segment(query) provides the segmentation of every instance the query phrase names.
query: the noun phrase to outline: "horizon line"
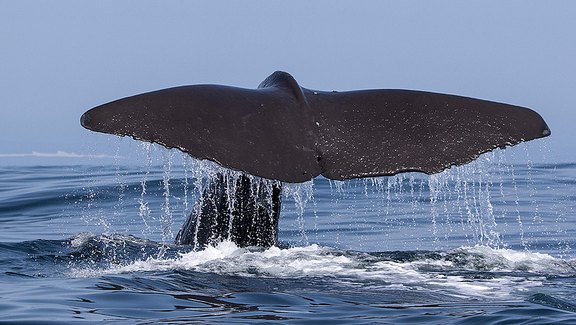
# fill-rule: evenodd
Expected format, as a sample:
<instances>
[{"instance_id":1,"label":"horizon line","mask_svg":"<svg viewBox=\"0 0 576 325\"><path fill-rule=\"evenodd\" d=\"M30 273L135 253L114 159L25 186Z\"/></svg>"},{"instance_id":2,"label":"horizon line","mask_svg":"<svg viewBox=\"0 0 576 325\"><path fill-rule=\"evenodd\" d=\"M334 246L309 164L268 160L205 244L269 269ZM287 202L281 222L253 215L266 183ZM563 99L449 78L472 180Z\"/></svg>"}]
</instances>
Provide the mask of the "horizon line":
<instances>
[{"instance_id":1,"label":"horizon line","mask_svg":"<svg viewBox=\"0 0 576 325\"><path fill-rule=\"evenodd\" d=\"M112 159L123 159L126 157L117 155L99 154L86 154L73 152L69 152L61 150L57 150L56 152L44 152L34 151L27 153L0 153L0 158L24 158L28 157L43 158L89 158Z\"/></svg>"}]
</instances>

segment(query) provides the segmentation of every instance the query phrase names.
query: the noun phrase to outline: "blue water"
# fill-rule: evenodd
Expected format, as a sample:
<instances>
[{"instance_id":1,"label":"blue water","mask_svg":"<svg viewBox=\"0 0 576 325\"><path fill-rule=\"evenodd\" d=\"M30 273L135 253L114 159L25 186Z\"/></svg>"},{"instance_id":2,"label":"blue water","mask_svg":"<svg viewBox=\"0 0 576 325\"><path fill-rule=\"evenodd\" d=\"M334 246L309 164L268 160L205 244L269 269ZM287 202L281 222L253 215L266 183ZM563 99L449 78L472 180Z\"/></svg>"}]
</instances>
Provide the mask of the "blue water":
<instances>
[{"instance_id":1,"label":"blue water","mask_svg":"<svg viewBox=\"0 0 576 325\"><path fill-rule=\"evenodd\" d=\"M576 324L576 164L509 164L498 154L484 155L478 162L431 177L417 174L334 183L321 177L307 184L285 186L279 248L243 250L229 241L196 253L189 247L170 244L198 196L198 182L205 173L204 166L165 152L161 161L149 159L137 167L119 163L39 166L32 163L0 167L0 323L63 323L104 321L112 323L279 323L490 324Z\"/></svg>"}]
</instances>

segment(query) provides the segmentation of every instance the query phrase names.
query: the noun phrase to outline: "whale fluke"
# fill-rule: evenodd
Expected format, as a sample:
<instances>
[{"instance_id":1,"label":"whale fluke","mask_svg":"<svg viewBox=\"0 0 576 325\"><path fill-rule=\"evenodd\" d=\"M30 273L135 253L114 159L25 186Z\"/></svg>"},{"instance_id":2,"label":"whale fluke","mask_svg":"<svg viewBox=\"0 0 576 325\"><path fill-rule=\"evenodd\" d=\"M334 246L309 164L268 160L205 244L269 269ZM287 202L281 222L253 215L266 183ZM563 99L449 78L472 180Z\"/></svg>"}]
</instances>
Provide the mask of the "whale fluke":
<instances>
[{"instance_id":1,"label":"whale fluke","mask_svg":"<svg viewBox=\"0 0 576 325\"><path fill-rule=\"evenodd\" d=\"M81 124L91 130L119 135L161 144L169 148L177 148L199 159L209 159L225 167L261 177L250 177L243 174L235 180L221 174L209 180L197 204L176 237L176 244L192 245L196 249L230 239L240 246L272 246L277 244L282 182L304 182L321 174L330 179L342 180L352 178L391 175L403 172L416 171L432 174L453 166L468 163L485 152L550 135L550 130L539 114L527 108L458 96L410 90L367 90L340 92L315 91L300 87L292 76L284 72L275 72L263 81L256 90L216 85L198 85L177 87L142 94L118 100L93 108L81 116Z\"/></svg>"},{"instance_id":2,"label":"whale fluke","mask_svg":"<svg viewBox=\"0 0 576 325\"><path fill-rule=\"evenodd\" d=\"M199 159L208 159L228 168L269 179L285 182L303 182L320 175L337 180L388 175L411 171L436 173L452 166L468 163L485 152L550 135L550 130L540 115L528 108L459 96L411 90L366 90L337 92L317 91L300 87L293 77L285 72L277 71L264 80L256 90L217 85L191 85L155 91L121 99L91 109L82 116L81 124L90 130L124 136L160 144L169 148L177 148Z\"/></svg>"}]
</instances>

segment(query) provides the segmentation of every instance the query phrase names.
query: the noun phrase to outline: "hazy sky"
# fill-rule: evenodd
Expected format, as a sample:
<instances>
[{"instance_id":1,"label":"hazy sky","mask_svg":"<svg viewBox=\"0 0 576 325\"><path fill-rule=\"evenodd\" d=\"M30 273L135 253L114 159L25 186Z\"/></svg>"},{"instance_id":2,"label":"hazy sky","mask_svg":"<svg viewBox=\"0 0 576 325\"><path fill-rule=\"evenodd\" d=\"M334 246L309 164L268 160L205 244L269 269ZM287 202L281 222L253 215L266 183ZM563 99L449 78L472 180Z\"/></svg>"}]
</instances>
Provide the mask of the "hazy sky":
<instances>
[{"instance_id":1,"label":"hazy sky","mask_svg":"<svg viewBox=\"0 0 576 325\"><path fill-rule=\"evenodd\" d=\"M310 1L45 1L1 0L0 16L0 154L62 151L81 153L92 148L102 151L112 150L102 145L112 136L93 133L80 127L79 117L85 110L108 101L151 90L186 84L213 83L253 88L274 70L287 70L305 87L326 90L345 90L367 88L405 88L450 93L531 107L544 117L553 131L547 145L552 161L576 161L576 111L576 1Z\"/></svg>"}]
</instances>

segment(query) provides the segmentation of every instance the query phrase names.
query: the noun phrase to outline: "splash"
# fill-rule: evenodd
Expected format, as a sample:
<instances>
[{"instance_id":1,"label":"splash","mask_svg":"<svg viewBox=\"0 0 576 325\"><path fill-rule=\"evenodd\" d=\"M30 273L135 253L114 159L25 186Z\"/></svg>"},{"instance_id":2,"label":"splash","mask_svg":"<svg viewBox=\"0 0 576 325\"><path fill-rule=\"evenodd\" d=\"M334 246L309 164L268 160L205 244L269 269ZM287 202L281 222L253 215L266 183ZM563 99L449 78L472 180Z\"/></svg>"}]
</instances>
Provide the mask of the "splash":
<instances>
[{"instance_id":1,"label":"splash","mask_svg":"<svg viewBox=\"0 0 576 325\"><path fill-rule=\"evenodd\" d=\"M417 290L432 292L440 289L454 296L465 298L473 297L490 299L506 297L515 292L529 292L541 286L547 274L573 274L576 261L568 261L555 258L546 254L523 252L506 249L496 249L485 246L462 247L444 252L384 252L371 254L339 250L314 244L306 246L287 248L272 247L267 250L240 248L228 240L200 251L182 252L173 257L167 258L150 257L116 265L112 264L105 268L75 269L71 271L72 275L78 277L137 272L147 272L184 271L218 274L232 276L289 279L305 278L312 279L329 279L340 284L365 287L372 290L376 289ZM86 245L86 237L78 246Z\"/></svg>"}]
</instances>

